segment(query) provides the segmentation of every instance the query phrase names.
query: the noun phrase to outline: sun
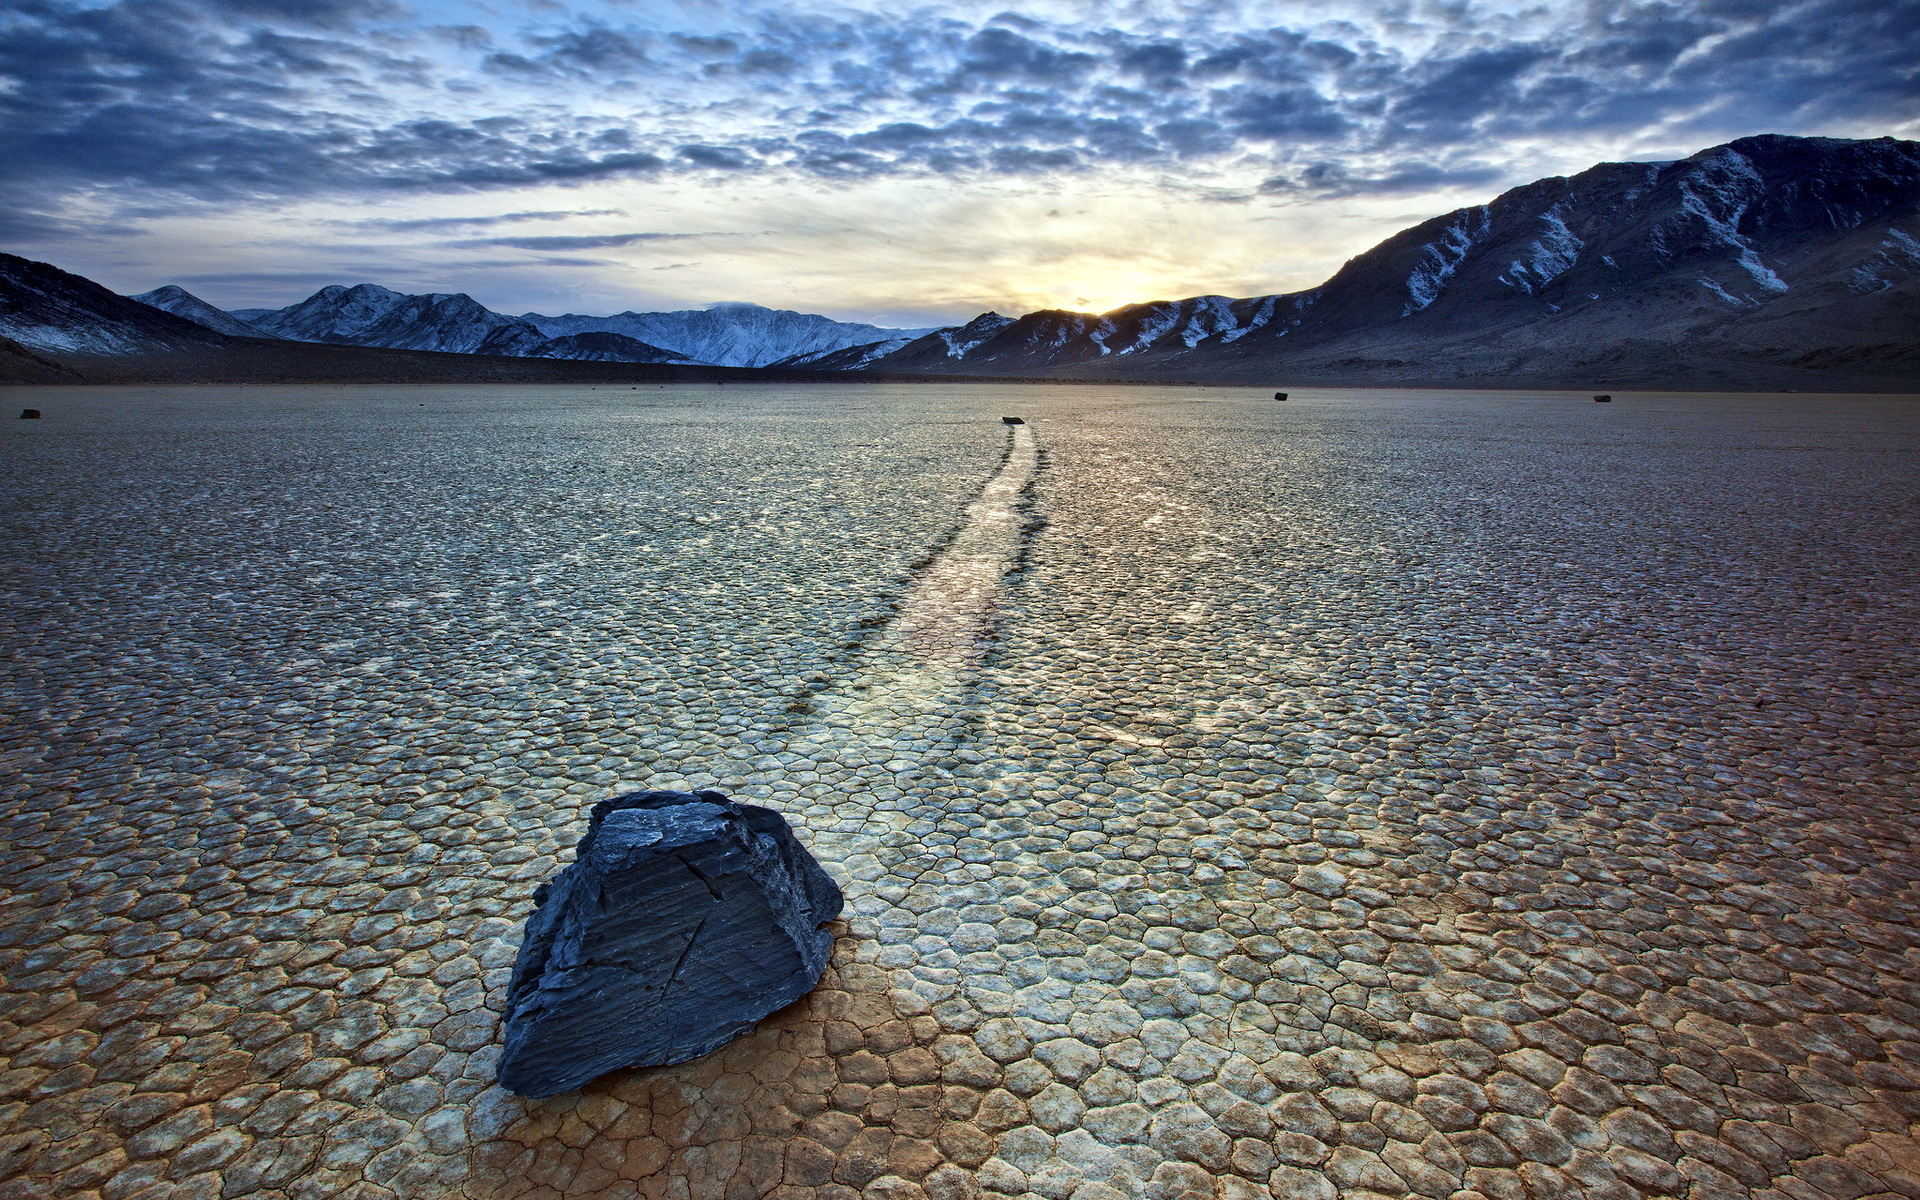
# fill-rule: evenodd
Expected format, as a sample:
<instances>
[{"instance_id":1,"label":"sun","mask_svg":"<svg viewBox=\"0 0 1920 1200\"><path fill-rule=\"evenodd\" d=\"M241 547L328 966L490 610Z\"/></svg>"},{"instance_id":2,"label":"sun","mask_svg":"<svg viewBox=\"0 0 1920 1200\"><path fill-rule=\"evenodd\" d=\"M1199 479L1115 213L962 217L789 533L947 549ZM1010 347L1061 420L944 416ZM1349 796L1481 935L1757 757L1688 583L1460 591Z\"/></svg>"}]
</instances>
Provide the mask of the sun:
<instances>
[{"instance_id":1,"label":"sun","mask_svg":"<svg viewBox=\"0 0 1920 1200\"><path fill-rule=\"evenodd\" d=\"M1123 306L1185 295L1180 281L1170 274L1143 268L1138 264L1095 262L1075 264L1071 274L1022 281L1009 288L1010 293L1032 308L1061 309L1086 313L1104 313Z\"/></svg>"}]
</instances>

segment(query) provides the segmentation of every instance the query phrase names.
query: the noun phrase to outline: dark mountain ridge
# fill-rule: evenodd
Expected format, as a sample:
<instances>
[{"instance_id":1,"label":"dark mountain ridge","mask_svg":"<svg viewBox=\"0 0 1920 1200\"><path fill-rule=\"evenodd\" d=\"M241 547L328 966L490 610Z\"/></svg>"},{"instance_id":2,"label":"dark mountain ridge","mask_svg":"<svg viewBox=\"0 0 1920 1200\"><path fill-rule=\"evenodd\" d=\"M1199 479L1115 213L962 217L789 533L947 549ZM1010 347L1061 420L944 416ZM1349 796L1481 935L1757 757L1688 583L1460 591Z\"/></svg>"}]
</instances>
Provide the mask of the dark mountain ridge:
<instances>
[{"instance_id":1,"label":"dark mountain ridge","mask_svg":"<svg viewBox=\"0 0 1920 1200\"><path fill-rule=\"evenodd\" d=\"M1322 285L1302 292L1240 299L1211 296L1127 306L1105 314L1033 312L974 338L983 320L921 338L854 369L1134 376L1346 382L1538 381L1562 376L1572 385L1645 379L1652 384L1747 382L1771 369L1905 377L1916 375L1915 322L1920 313L1920 143L1766 136L1747 138L1673 162L1603 164L1575 176L1547 178L1416 225L1351 260Z\"/></svg>"},{"instance_id":2,"label":"dark mountain ridge","mask_svg":"<svg viewBox=\"0 0 1920 1200\"><path fill-rule=\"evenodd\" d=\"M0 336L37 355L148 354L211 348L222 344L225 338L204 326L119 295L94 282L43 263L0 252Z\"/></svg>"}]
</instances>

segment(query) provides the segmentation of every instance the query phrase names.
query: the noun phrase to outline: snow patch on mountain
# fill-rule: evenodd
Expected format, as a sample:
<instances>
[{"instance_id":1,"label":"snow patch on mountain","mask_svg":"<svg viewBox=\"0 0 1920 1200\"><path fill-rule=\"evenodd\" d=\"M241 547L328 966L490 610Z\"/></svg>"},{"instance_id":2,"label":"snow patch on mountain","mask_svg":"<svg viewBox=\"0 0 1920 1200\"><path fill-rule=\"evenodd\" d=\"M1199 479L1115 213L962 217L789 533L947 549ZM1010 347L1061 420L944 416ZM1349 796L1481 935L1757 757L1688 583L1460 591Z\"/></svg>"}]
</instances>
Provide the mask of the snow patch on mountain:
<instances>
[{"instance_id":1,"label":"snow patch on mountain","mask_svg":"<svg viewBox=\"0 0 1920 1200\"><path fill-rule=\"evenodd\" d=\"M1231 343L1267 325L1271 320L1281 297L1277 295L1259 297L1248 315L1244 324L1223 331L1220 335L1222 343Z\"/></svg>"},{"instance_id":2,"label":"snow patch on mountain","mask_svg":"<svg viewBox=\"0 0 1920 1200\"><path fill-rule=\"evenodd\" d=\"M775 367L786 368L829 370L855 370L906 346L917 339L903 336L869 344L795 355L768 365Z\"/></svg>"},{"instance_id":3,"label":"snow patch on mountain","mask_svg":"<svg viewBox=\"0 0 1920 1200\"><path fill-rule=\"evenodd\" d=\"M1752 278L1755 283L1765 290L1774 293L1783 293L1789 290L1789 285L1770 267L1761 258L1757 251L1749 247L1743 249L1737 259L1738 263Z\"/></svg>"},{"instance_id":4,"label":"snow patch on mountain","mask_svg":"<svg viewBox=\"0 0 1920 1200\"><path fill-rule=\"evenodd\" d=\"M1182 304L1192 306L1187 312L1188 319L1178 333L1179 340L1190 350L1199 342L1236 327L1238 323L1231 308L1232 300L1225 296L1209 295Z\"/></svg>"},{"instance_id":5,"label":"snow patch on mountain","mask_svg":"<svg viewBox=\"0 0 1920 1200\"><path fill-rule=\"evenodd\" d=\"M1748 297L1732 295L1717 281L1702 275L1697 281L1698 285L1722 301L1735 308L1744 309L1753 307L1755 302Z\"/></svg>"},{"instance_id":6,"label":"snow patch on mountain","mask_svg":"<svg viewBox=\"0 0 1920 1200\"><path fill-rule=\"evenodd\" d=\"M1879 244L1877 254L1851 269L1848 289L1863 294L1871 294L1891 288L1897 280L1911 276L1920 266L1920 241L1900 228L1893 227Z\"/></svg>"},{"instance_id":7,"label":"snow patch on mountain","mask_svg":"<svg viewBox=\"0 0 1920 1200\"><path fill-rule=\"evenodd\" d=\"M1419 260L1408 275L1405 284L1409 299L1401 315L1408 316L1432 305L1478 240L1486 234L1489 224L1489 211L1485 204L1457 212L1442 231L1440 237L1424 246Z\"/></svg>"},{"instance_id":8,"label":"snow patch on mountain","mask_svg":"<svg viewBox=\"0 0 1920 1200\"><path fill-rule=\"evenodd\" d=\"M997 333L1013 324L1014 320L990 311L975 318L964 326L934 331L946 347L948 358L961 358Z\"/></svg>"},{"instance_id":9,"label":"snow patch on mountain","mask_svg":"<svg viewBox=\"0 0 1920 1200\"><path fill-rule=\"evenodd\" d=\"M1734 251L1735 263L1762 292L1777 294L1789 291L1789 286L1761 257L1752 240L1740 231L1740 223L1756 200L1764 193L1766 182L1749 158L1728 146L1698 160L1685 176L1676 181L1680 199L1675 223L1689 217L1698 223L1698 230L1680 229L1688 245L1717 245ZM1672 225L1654 231L1663 250L1674 242ZM1733 301L1746 307L1756 302L1752 297L1741 297ZM1726 294L1722 286L1711 289Z\"/></svg>"},{"instance_id":10,"label":"snow patch on mountain","mask_svg":"<svg viewBox=\"0 0 1920 1200\"><path fill-rule=\"evenodd\" d=\"M1542 233L1528 245L1522 258L1512 261L1507 271L1498 277L1499 282L1531 295L1575 265L1584 244L1567 226L1560 206L1556 206L1539 217Z\"/></svg>"},{"instance_id":11,"label":"snow patch on mountain","mask_svg":"<svg viewBox=\"0 0 1920 1200\"><path fill-rule=\"evenodd\" d=\"M1103 354L1111 350L1121 354L1136 353L1178 326L1182 314L1179 304L1156 303L1143 306L1147 313L1135 329L1131 340L1115 349L1109 346L1107 340L1119 332L1119 327L1110 319L1103 319L1091 336Z\"/></svg>"}]
</instances>

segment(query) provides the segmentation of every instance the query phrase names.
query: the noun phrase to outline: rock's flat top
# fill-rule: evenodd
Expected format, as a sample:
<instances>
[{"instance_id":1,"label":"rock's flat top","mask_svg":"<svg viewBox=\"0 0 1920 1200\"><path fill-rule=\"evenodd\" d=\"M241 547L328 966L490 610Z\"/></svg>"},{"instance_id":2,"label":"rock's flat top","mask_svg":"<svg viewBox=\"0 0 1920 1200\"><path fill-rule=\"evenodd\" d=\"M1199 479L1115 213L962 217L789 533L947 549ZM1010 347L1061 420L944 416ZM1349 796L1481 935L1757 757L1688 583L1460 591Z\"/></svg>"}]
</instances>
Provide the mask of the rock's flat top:
<instances>
[{"instance_id":1,"label":"rock's flat top","mask_svg":"<svg viewBox=\"0 0 1920 1200\"><path fill-rule=\"evenodd\" d=\"M302 1200L744 1195L819 1200L991 1197L1749 1197L1765 1200L1911 1195L1920 1158L1920 980L1915 850L1920 408L1907 398L1567 395L1325 392L1254 390L889 387L818 389L34 388L13 395L46 419L0 423L0 552L8 556L0 808L0 1149L21 1195ZM848 933L820 988L713 1055L528 1102L494 1087L500 1023L528 891L563 864L593 802L644 785L722 791L784 812L847 893ZM942 546L1004 568L992 541L945 540L1004 457L1004 413L1020 412L1045 456L1023 503L1017 575L977 589L960 563L919 564ZM902 608L932 637L945 604L962 630L992 629L991 656L918 654L887 641Z\"/></svg>"}]
</instances>

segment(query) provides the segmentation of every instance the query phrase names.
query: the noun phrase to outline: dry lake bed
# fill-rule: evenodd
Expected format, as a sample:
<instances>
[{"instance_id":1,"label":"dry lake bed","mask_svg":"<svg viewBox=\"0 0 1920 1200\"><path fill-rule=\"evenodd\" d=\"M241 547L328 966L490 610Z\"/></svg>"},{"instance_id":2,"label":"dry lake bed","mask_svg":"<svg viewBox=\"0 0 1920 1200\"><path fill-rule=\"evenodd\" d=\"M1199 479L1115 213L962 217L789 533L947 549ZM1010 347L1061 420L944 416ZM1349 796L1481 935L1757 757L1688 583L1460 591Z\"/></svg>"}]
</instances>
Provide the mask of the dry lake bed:
<instances>
[{"instance_id":1,"label":"dry lake bed","mask_svg":"<svg viewBox=\"0 0 1920 1200\"><path fill-rule=\"evenodd\" d=\"M17 388L4 429L5 773L0 779L0 1200L512 1200L577 1196L687 1200L1132 1200L1920 1198L1920 677L1920 399L1893 397L1367 392L951 385L901 386ZM781 809L849 893L834 966L815 994L709 1058L527 1102L493 1087L498 1005L533 887L567 861L590 802L641 786L708 786Z\"/></svg>"}]
</instances>

